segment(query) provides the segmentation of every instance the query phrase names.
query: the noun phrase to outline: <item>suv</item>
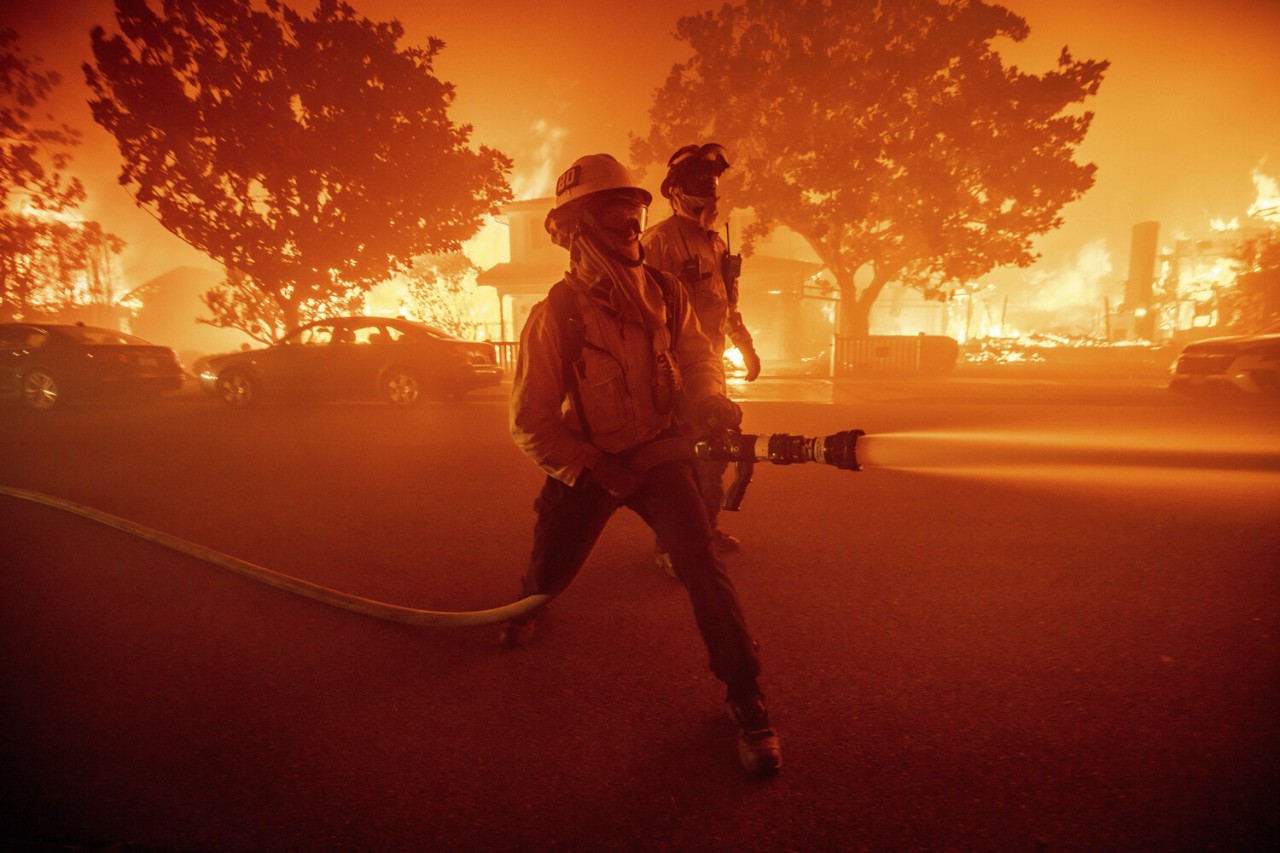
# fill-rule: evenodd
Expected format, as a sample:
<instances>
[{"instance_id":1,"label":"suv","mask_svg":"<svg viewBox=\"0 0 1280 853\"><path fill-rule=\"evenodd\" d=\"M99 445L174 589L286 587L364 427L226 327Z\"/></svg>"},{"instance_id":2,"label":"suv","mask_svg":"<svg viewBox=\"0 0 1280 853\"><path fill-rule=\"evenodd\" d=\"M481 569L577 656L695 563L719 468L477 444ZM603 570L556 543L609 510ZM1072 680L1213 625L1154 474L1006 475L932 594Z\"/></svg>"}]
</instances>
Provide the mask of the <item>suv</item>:
<instances>
[{"instance_id":1,"label":"suv","mask_svg":"<svg viewBox=\"0 0 1280 853\"><path fill-rule=\"evenodd\" d=\"M1181 392L1221 391L1280 396L1280 320L1252 334L1205 339L1186 345L1171 368L1169 389Z\"/></svg>"}]
</instances>

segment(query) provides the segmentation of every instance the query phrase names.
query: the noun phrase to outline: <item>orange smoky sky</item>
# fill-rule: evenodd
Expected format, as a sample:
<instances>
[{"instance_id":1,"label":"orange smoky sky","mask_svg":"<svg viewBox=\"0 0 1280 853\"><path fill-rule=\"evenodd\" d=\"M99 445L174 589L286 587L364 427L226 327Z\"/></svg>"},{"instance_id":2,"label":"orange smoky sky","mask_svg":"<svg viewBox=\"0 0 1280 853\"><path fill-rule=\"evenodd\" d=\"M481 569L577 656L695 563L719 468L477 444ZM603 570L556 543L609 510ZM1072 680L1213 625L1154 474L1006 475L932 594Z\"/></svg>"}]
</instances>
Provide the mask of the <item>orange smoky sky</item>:
<instances>
[{"instance_id":1,"label":"orange smoky sky","mask_svg":"<svg viewBox=\"0 0 1280 853\"><path fill-rule=\"evenodd\" d=\"M1162 242L1178 231L1197 232L1216 218L1244 217L1256 195L1253 174L1280 175L1280 0L1010 0L1004 5L1026 18L1032 31L1027 42L1001 45L1009 61L1030 72L1047 71L1064 45L1077 57L1112 62L1099 95L1089 103L1097 118L1077 159L1098 163L1097 183L1085 198L1064 209L1065 227L1038 242L1044 257L1032 272L1067 264L1083 247L1103 241L1117 280L1125 277L1131 225L1146 220L1160 221ZM687 57L687 47L672 36L678 17L720 7L714 0L649 0L641 3L574 0L434 0L348 0L362 14L376 20L399 19L405 27L405 44L424 44L431 35L445 41L435 72L458 89L452 118L474 125L472 141L499 148L515 160L513 183L519 197L545 196L556 173L581 154L605 151L627 160L629 132L645 133L651 98L673 63ZM81 65L90 58L89 30L100 24L114 31L112 0L0 0L0 25L18 30L23 50L65 77L51 109L85 134L72 168L84 181L91 196L85 213L126 240L125 275L137 284L178 264L212 266L207 258L181 243L145 214L116 183L120 159L112 138L90 120ZM300 0L290 5L308 11L313 4ZM658 176L652 170L644 182L656 185Z\"/></svg>"}]
</instances>

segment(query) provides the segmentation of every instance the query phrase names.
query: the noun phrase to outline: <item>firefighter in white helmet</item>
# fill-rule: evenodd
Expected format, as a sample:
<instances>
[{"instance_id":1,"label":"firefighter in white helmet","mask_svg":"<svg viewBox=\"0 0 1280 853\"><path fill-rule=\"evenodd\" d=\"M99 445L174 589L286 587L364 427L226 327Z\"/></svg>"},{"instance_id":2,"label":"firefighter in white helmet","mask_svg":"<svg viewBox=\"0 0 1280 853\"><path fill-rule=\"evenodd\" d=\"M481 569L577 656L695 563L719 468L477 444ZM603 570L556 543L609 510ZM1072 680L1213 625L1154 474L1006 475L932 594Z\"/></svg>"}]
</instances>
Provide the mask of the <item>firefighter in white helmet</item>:
<instances>
[{"instance_id":1,"label":"firefighter in white helmet","mask_svg":"<svg viewBox=\"0 0 1280 853\"><path fill-rule=\"evenodd\" d=\"M744 767L752 774L769 775L781 765L781 753L758 686L759 661L733 586L712 547L712 531L689 460L666 461L639 473L628 466L633 455L652 441L677 434L677 420L705 433L739 425L742 411L723 394L723 369L680 286L668 276L645 265L640 241L651 197L613 156L598 154L580 158L557 180L555 205L545 222L554 242L569 251L569 271L531 311L522 332L510 406L510 425L516 444L548 475L537 498L531 561L522 582L522 595L560 593L579 572L612 514L624 506L638 513L669 547L675 572L685 585L715 676L726 684L728 709L738 728L738 752ZM520 646L533 638L534 618L503 624L499 640L506 646Z\"/></svg>"},{"instance_id":2,"label":"firefighter in white helmet","mask_svg":"<svg viewBox=\"0 0 1280 853\"><path fill-rule=\"evenodd\" d=\"M742 355L748 381L754 381L760 373L760 363L751 336L738 309L738 274L741 262L740 256L730 256L726 242L715 229L718 216L718 183L720 175L730 167L724 148L716 143L683 146L672 155L660 191L671 203L673 215L645 231L641 238L648 264L675 276L684 287L702 327L718 357L722 357L730 340ZM700 488L713 529L713 546L721 554L739 550L739 539L720 530L717 522L724 495L724 478L728 463L721 461L702 461L696 464ZM672 575L670 555L660 540L655 546L654 561Z\"/></svg>"}]
</instances>

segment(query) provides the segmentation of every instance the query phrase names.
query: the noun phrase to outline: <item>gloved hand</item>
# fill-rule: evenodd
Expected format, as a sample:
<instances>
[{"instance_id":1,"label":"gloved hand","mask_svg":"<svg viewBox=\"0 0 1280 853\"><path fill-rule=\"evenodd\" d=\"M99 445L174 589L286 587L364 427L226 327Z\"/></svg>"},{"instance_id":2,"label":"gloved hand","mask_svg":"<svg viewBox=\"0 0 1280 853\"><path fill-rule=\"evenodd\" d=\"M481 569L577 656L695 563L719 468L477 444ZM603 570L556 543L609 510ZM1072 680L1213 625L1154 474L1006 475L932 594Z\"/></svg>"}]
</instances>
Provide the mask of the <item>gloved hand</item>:
<instances>
[{"instance_id":1,"label":"gloved hand","mask_svg":"<svg viewBox=\"0 0 1280 853\"><path fill-rule=\"evenodd\" d=\"M642 481L642 476L632 470L611 454L603 454L598 462L588 469L588 473L594 481L616 498L623 500L638 488Z\"/></svg>"},{"instance_id":2,"label":"gloved hand","mask_svg":"<svg viewBox=\"0 0 1280 853\"><path fill-rule=\"evenodd\" d=\"M739 406L731 400L721 394L711 394L687 400L681 420L694 436L703 437L714 435L728 429L738 428L742 420L742 412Z\"/></svg>"},{"instance_id":3,"label":"gloved hand","mask_svg":"<svg viewBox=\"0 0 1280 853\"><path fill-rule=\"evenodd\" d=\"M748 341L737 346L743 358L746 371L745 379L750 382L755 380L759 376L761 369L761 363L752 343Z\"/></svg>"}]
</instances>

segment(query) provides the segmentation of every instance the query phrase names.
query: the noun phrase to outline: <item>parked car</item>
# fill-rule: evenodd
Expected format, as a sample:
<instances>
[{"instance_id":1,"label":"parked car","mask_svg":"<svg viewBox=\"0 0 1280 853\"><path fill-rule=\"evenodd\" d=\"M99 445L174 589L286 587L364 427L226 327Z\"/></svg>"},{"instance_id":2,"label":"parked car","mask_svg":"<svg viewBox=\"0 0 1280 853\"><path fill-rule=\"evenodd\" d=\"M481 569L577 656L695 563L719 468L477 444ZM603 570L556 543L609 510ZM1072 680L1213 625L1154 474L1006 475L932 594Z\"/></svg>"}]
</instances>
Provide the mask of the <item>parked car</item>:
<instances>
[{"instance_id":1,"label":"parked car","mask_svg":"<svg viewBox=\"0 0 1280 853\"><path fill-rule=\"evenodd\" d=\"M275 345L212 357L205 362L199 376L201 387L232 407L247 407L267 397L336 398L377 398L399 407L413 406L425 395L453 396L500 382L502 373L492 344L463 340L426 325L401 319L368 317L340 317L311 323L288 334Z\"/></svg>"},{"instance_id":2,"label":"parked car","mask_svg":"<svg viewBox=\"0 0 1280 853\"><path fill-rule=\"evenodd\" d=\"M1275 322L1252 334L1210 338L1186 345L1171 368L1169 388L1180 392L1221 391L1274 396L1280 396L1280 322Z\"/></svg>"},{"instance_id":3,"label":"parked car","mask_svg":"<svg viewBox=\"0 0 1280 853\"><path fill-rule=\"evenodd\" d=\"M142 339L116 330L79 324L3 323L0 327L0 398L17 400L31 409L46 410L64 407L68 401L105 397L150 399L181 388L185 374L176 352L171 348L153 345Z\"/></svg>"}]
</instances>

